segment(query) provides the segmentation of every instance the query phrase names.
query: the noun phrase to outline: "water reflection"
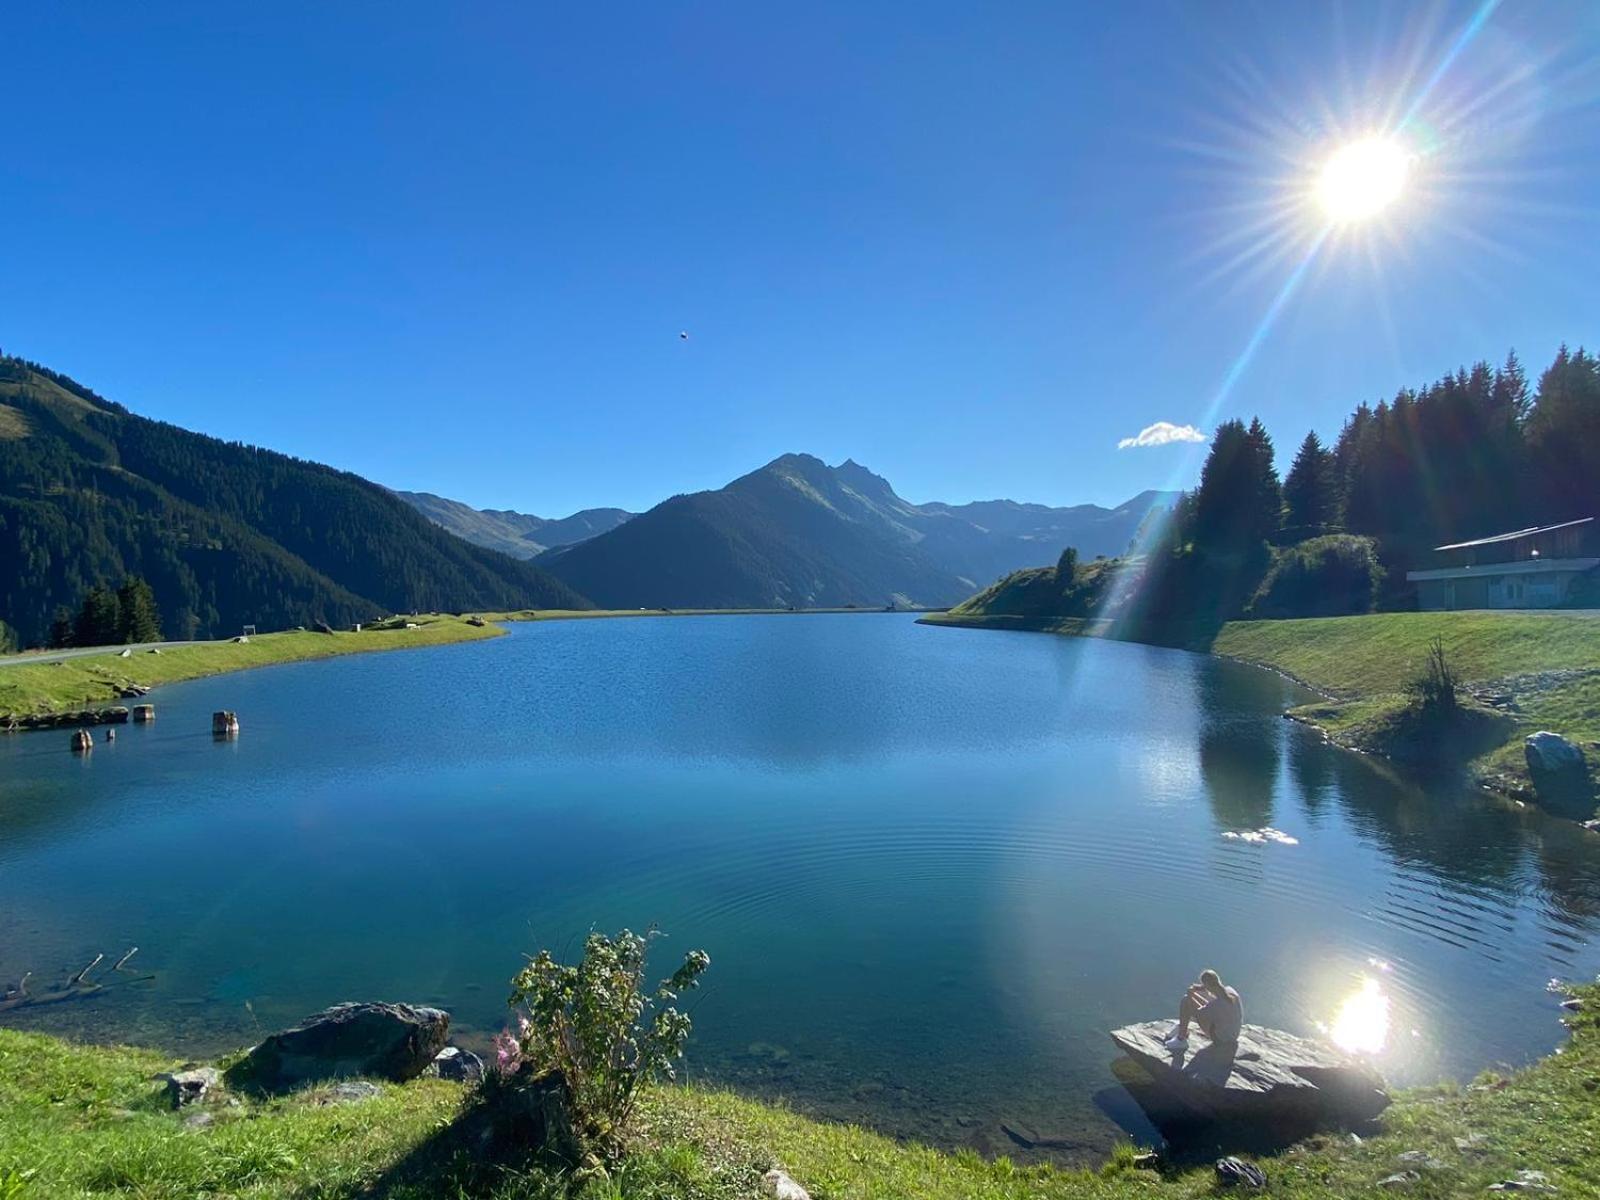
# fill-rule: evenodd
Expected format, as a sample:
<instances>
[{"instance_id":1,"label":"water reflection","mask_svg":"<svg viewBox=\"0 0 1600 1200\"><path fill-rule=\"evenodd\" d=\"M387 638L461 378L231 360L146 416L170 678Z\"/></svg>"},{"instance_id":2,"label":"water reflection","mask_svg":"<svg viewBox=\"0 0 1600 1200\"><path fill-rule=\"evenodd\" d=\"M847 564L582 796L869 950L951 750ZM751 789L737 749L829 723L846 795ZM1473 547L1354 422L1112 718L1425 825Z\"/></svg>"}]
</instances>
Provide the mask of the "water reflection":
<instances>
[{"instance_id":1,"label":"water reflection","mask_svg":"<svg viewBox=\"0 0 1600 1200\"><path fill-rule=\"evenodd\" d=\"M1334 1018L1327 1028L1329 1038L1335 1045L1348 1052L1375 1055L1381 1052L1388 1042L1391 1018L1391 1001L1375 978L1364 978L1357 990L1342 1001Z\"/></svg>"},{"instance_id":2,"label":"water reflection","mask_svg":"<svg viewBox=\"0 0 1600 1200\"><path fill-rule=\"evenodd\" d=\"M1201 715L1198 750L1201 774L1214 817L1221 830L1253 830L1272 825L1279 764L1279 730L1273 722L1265 722L1222 702L1225 691L1240 684L1232 671L1206 672L1198 681L1196 701Z\"/></svg>"}]
</instances>

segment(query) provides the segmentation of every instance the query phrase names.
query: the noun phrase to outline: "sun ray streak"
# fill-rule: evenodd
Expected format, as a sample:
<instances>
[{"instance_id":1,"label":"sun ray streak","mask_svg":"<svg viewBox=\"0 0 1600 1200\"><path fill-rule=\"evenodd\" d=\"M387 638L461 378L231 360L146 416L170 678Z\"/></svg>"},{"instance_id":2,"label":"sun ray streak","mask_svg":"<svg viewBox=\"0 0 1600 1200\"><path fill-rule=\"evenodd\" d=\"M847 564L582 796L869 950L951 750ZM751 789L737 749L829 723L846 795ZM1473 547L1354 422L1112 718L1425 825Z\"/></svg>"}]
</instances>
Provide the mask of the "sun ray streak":
<instances>
[{"instance_id":1,"label":"sun ray streak","mask_svg":"<svg viewBox=\"0 0 1600 1200\"><path fill-rule=\"evenodd\" d=\"M1484 0L1418 92L1398 124L1398 128L1407 128L1415 118L1423 105L1462 52L1481 30L1495 10L1499 7L1501 0Z\"/></svg>"}]
</instances>

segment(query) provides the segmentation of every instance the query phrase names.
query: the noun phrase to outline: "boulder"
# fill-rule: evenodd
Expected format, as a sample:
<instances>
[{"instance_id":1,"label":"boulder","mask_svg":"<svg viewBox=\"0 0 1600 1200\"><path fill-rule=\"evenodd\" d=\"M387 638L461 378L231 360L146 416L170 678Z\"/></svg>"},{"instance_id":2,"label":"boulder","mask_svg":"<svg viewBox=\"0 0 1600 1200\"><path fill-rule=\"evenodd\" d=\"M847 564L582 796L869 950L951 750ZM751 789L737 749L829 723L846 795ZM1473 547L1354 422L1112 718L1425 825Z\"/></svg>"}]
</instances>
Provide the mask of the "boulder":
<instances>
[{"instance_id":1,"label":"boulder","mask_svg":"<svg viewBox=\"0 0 1600 1200\"><path fill-rule=\"evenodd\" d=\"M1557 774L1575 769L1582 770L1584 765L1583 752L1575 743L1551 731L1539 731L1525 738L1525 758L1531 774Z\"/></svg>"},{"instance_id":2,"label":"boulder","mask_svg":"<svg viewBox=\"0 0 1600 1200\"><path fill-rule=\"evenodd\" d=\"M1258 1025L1245 1025L1236 1044L1214 1043L1192 1027L1189 1049L1175 1053L1164 1048L1163 1040L1174 1028L1171 1018L1127 1026L1112 1032L1112 1041L1139 1070L1129 1089L1159 1127L1212 1122L1237 1123L1259 1134L1289 1136L1307 1129L1365 1124L1390 1104L1382 1078L1369 1066L1321 1042Z\"/></svg>"},{"instance_id":3,"label":"boulder","mask_svg":"<svg viewBox=\"0 0 1600 1200\"><path fill-rule=\"evenodd\" d=\"M255 1085L270 1090L283 1090L314 1081L371 1076L402 1082L418 1076L431 1064L448 1039L449 1014L434 1008L385 1003L343 1003L312 1016L291 1029L269 1036L240 1063L241 1074Z\"/></svg>"},{"instance_id":4,"label":"boulder","mask_svg":"<svg viewBox=\"0 0 1600 1200\"><path fill-rule=\"evenodd\" d=\"M584 1161L584 1152L573 1126L573 1097L565 1077L559 1070L537 1075L525 1064L507 1081L508 1086L496 1089L491 1107L494 1137L504 1149L532 1149L574 1166Z\"/></svg>"},{"instance_id":5,"label":"boulder","mask_svg":"<svg viewBox=\"0 0 1600 1200\"><path fill-rule=\"evenodd\" d=\"M1535 791L1541 804L1559 815L1568 815L1580 818L1588 817L1594 809L1594 789L1582 749L1570 740L1551 731L1539 731L1527 737L1524 744L1526 763Z\"/></svg>"},{"instance_id":6,"label":"boulder","mask_svg":"<svg viewBox=\"0 0 1600 1200\"><path fill-rule=\"evenodd\" d=\"M455 1046L448 1046L441 1050L426 1070L426 1074L447 1080L465 1083L479 1083L483 1078L485 1069L482 1059L474 1053Z\"/></svg>"},{"instance_id":7,"label":"boulder","mask_svg":"<svg viewBox=\"0 0 1600 1200\"><path fill-rule=\"evenodd\" d=\"M762 1194L777 1200L811 1200L809 1193L786 1172L778 1168L767 1170L762 1179Z\"/></svg>"},{"instance_id":8,"label":"boulder","mask_svg":"<svg viewBox=\"0 0 1600 1200\"><path fill-rule=\"evenodd\" d=\"M211 1090L219 1085L221 1078L220 1071L210 1067L200 1067L172 1073L164 1076L168 1098L174 1109L203 1101Z\"/></svg>"},{"instance_id":9,"label":"boulder","mask_svg":"<svg viewBox=\"0 0 1600 1200\"><path fill-rule=\"evenodd\" d=\"M1217 1160L1213 1166L1218 1186L1223 1188L1238 1187L1250 1189L1260 1189L1268 1187L1266 1176L1257 1165L1235 1157L1229 1156Z\"/></svg>"}]
</instances>

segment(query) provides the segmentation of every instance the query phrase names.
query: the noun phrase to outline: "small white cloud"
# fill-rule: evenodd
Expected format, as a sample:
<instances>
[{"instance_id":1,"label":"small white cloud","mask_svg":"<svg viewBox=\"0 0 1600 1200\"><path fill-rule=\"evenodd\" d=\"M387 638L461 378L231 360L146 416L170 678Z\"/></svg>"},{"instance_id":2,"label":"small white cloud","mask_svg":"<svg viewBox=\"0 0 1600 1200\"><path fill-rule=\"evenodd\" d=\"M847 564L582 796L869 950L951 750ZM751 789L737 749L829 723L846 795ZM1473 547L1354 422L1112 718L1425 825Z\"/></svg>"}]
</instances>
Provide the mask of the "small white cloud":
<instances>
[{"instance_id":1,"label":"small white cloud","mask_svg":"<svg viewBox=\"0 0 1600 1200\"><path fill-rule=\"evenodd\" d=\"M1144 428L1137 436L1124 438L1118 442L1118 449L1154 447L1175 443L1204 443L1208 437L1193 425L1177 425L1164 421L1159 421Z\"/></svg>"}]
</instances>

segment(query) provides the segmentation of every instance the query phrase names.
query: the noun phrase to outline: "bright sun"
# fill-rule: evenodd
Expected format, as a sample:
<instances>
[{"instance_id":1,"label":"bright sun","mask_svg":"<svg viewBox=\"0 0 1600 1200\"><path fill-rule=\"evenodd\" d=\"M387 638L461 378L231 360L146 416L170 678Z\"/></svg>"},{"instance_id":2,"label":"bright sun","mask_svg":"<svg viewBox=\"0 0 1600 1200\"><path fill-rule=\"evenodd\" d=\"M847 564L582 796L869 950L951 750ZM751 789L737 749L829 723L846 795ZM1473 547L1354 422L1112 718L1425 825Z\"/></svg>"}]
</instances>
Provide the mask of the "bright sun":
<instances>
[{"instance_id":1,"label":"bright sun","mask_svg":"<svg viewBox=\"0 0 1600 1200\"><path fill-rule=\"evenodd\" d=\"M1323 167L1316 186L1317 198L1329 220L1340 223L1357 221L1374 216L1395 202L1404 190L1410 165L1407 154L1392 140L1381 137L1370 137L1344 145L1332 155Z\"/></svg>"}]
</instances>

